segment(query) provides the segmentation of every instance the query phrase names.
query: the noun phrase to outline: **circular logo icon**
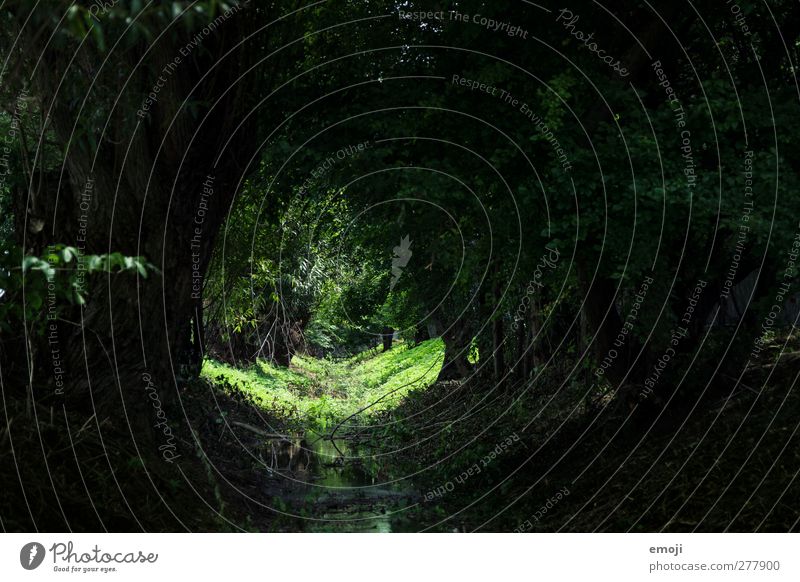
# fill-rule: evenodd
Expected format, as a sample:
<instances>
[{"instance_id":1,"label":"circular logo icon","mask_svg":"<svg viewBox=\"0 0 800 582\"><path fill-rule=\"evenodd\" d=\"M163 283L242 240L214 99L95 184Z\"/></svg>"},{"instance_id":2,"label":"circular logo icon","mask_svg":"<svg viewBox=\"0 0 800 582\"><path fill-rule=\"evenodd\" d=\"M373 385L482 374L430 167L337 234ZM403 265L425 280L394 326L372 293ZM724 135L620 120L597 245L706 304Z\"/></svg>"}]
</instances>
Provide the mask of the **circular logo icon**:
<instances>
[{"instance_id":1,"label":"circular logo icon","mask_svg":"<svg viewBox=\"0 0 800 582\"><path fill-rule=\"evenodd\" d=\"M44 559L46 554L44 546L42 544L35 542L30 542L23 546L20 552L20 562L23 568L27 570L32 570L40 566Z\"/></svg>"}]
</instances>

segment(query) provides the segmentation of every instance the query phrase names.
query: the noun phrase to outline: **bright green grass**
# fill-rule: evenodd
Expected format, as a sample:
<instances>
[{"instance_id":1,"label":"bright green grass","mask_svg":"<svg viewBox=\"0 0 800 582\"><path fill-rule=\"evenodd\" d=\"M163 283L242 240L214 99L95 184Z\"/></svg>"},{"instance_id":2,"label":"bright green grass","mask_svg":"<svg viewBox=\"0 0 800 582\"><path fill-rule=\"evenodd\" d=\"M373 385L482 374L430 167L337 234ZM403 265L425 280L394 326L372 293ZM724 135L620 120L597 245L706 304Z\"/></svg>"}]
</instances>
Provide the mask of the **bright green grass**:
<instances>
[{"instance_id":1,"label":"bright green grass","mask_svg":"<svg viewBox=\"0 0 800 582\"><path fill-rule=\"evenodd\" d=\"M327 430L331 425L368 406L364 414L368 415L394 407L411 391L426 388L436 380L442 364L445 347L441 339L432 339L411 348L399 342L388 352L375 353L365 352L342 362L313 358L308 356L295 356L289 369L278 368L262 360L247 369L238 369L214 360L205 360L201 375L220 384L236 386L256 399L264 408L277 415Z\"/></svg>"}]
</instances>

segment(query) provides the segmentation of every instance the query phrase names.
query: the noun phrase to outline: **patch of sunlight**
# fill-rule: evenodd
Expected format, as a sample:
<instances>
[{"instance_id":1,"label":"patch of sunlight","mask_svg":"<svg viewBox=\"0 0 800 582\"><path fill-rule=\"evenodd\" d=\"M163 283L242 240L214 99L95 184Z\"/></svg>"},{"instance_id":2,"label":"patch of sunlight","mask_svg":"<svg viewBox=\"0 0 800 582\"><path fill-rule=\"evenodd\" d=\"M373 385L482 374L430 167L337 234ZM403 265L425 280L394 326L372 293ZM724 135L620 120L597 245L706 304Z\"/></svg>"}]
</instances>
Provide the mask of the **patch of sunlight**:
<instances>
[{"instance_id":1,"label":"patch of sunlight","mask_svg":"<svg viewBox=\"0 0 800 582\"><path fill-rule=\"evenodd\" d=\"M209 359L205 360L201 374L204 378L232 389L236 387L254 398L258 404L275 414L318 426L323 430L361 409L374 403L365 414L370 415L396 406L410 391L426 389L437 379L444 357L444 342L438 338L423 342L413 347L398 342L388 353L369 350L343 361L314 358L306 355L293 357L291 368L281 368L265 361L259 361L248 368L238 369L224 363Z\"/></svg>"},{"instance_id":2,"label":"patch of sunlight","mask_svg":"<svg viewBox=\"0 0 800 582\"><path fill-rule=\"evenodd\" d=\"M475 365L478 363L480 358L479 353L479 349L477 339L473 338L471 341L468 353L467 358L468 363Z\"/></svg>"}]
</instances>

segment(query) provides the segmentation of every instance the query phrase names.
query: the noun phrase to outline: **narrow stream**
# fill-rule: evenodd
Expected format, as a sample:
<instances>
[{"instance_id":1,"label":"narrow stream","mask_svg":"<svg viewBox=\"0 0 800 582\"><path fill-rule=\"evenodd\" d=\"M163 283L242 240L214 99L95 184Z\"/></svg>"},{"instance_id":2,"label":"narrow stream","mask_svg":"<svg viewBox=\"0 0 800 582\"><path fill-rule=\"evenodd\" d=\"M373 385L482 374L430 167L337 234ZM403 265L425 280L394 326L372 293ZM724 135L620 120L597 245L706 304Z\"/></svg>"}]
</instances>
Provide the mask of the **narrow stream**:
<instances>
[{"instance_id":1,"label":"narrow stream","mask_svg":"<svg viewBox=\"0 0 800 582\"><path fill-rule=\"evenodd\" d=\"M418 504L421 497L406 480L387 484L391 479L382 468L380 460L353 449L347 440L337 439L333 442L325 439L312 440L310 436L289 441L282 441L276 446L276 465L286 491L282 498L288 506L286 511L301 516L299 529L310 532L374 532L413 531L420 527L409 519L408 509Z\"/></svg>"}]
</instances>

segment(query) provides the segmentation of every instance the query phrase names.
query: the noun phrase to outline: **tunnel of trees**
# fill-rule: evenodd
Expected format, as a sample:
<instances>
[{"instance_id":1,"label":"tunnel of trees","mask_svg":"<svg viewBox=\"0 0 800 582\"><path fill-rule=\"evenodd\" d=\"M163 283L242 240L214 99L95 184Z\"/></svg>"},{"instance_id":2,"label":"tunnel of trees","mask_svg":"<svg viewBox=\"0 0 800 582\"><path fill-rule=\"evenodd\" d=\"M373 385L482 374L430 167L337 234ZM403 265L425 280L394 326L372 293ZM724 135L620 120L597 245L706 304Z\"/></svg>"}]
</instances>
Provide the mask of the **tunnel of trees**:
<instances>
[{"instance_id":1,"label":"tunnel of trees","mask_svg":"<svg viewBox=\"0 0 800 582\"><path fill-rule=\"evenodd\" d=\"M739 1L736 11L717 1L539 6L528 2L455 0L436 7L414 2L56 1L7 0L0 9L0 136L0 383L2 387L2 529L142 531L301 529L288 482L276 483L269 455L288 455L290 474L318 440L340 450L339 438L381 467L369 469L380 482L407 475L424 501L406 528L516 529L563 486L571 491L535 529L790 529L797 526L797 422L795 320L800 240L796 122L800 97L796 76L800 23L797 2ZM433 367L347 409L343 377L360 360L385 363L396 379L405 360L425 355ZM259 401L237 374L279 384L302 373L303 397L288 408L264 388ZM500 444L503 452L451 492L445 485Z\"/></svg>"}]
</instances>

